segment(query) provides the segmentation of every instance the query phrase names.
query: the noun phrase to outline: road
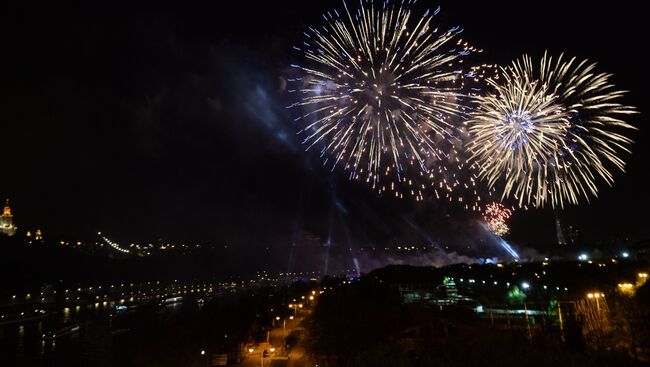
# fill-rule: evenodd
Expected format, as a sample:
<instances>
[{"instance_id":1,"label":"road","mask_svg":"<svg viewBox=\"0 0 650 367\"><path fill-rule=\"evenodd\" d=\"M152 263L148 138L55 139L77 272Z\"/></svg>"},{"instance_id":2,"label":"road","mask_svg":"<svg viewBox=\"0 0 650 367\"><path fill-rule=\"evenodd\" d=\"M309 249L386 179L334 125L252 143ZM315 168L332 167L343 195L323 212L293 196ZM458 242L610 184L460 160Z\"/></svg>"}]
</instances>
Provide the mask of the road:
<instances>
[{"instance_id":1,"label":"road","mask_svg":"<svg viewBox=\"0 0 650 367\"><path fill-rule=\"evenodd\" d=\"M287 335L297 328L299 324L307 314L307 311L303 311L303 314L289 321L288 319L284 329L282 323L279 323L276 328L270 331L269 336L269 347L272 346L276 348L276 356L269 359L265 359L264 363L264 367L302 367L306 366L305 352L301 345L295 346L291 351L287 357L280 353L283 347L284 341ZM261 366L259 355L250 359L250 361L245 361L241 366L250 367ZM247 362L251 364L244 364Z\"/></svg>"},{"instance_id":2,"label":"road","mask_svg":"<svg viewBox=\"0 0 650 367\"><path fill-rule=\"evenodd\" d=\"M288 359L276 359L271 361L270 367L305 367L307 362L305 355L304 349L300 346L296 346L290 353Z\"/></svg>"},{"instance_id":3,"label":"road","mask_svg":"<svg viewBox=\"0 0 650 367\"><path fill-rule=\"evenodd\" d=\"M303 367L305 366L307 362L307 358L305 358L305 353L304 348L301 346L303 345L299 345L292 349L292 350L289 357L290 357L288 361L288 367Z\"/></svg>"}]
</instances>

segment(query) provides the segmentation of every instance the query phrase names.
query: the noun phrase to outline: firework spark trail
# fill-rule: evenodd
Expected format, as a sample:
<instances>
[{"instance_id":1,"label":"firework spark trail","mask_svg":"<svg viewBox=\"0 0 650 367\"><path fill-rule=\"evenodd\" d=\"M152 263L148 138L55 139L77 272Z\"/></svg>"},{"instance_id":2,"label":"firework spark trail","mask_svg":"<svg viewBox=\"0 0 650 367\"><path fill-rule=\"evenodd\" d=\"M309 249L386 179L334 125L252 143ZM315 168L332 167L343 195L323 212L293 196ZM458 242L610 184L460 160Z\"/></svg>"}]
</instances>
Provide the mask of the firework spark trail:
<instances>
[{"instance_id":1,"label":"firework spark trail","mask_svg":"<svg viewBox=\"0 0 650 367\"><path fill-rule=\"evenodd\" d=\"M416 17L410 10L415 1L404 1L399 5L391 5L386 1L378 5L371 1L361 1L356 12L344 2L344 12L332 11L324 15L326 23L322 28L311 28L304 33L305 41L297 49L306 56L306 65L291 65L301 71L301 77L288 80L297 87L288 91L299 94L299 101L289 107L303 112L296 120L303 127L298 134L304 134L303 142L308 149L317 146L332 169L339 165L350 171L350 179L364 179L380 193L390 190L398 197L403 197L400 187L411 186L409 194L421 201L424 197L422 189L428 184L413 182L412 177L432 177L429 162L449 159L449 152L440 148L439 140L454 142L457 120L466 117L466 108L462 103L464 95L459 92L465 77L460 66L463 57L476 49L456 37L462 31L456 27L443 32L434 27L434 17L438 11L425 13L422 17Z\"/></svg>"},{"instance_id":2,"label":"firework spark trail","mask_svg":"<svg viewBox=\"0 0 650 367\"><path fill-rule=\"evenodd\" d=\"M490 231L497 236L501 237L505 235L509 232L509 228L507 224L507 220L511 217L513 210L506 208L503 204L499 203L492 203L487 205L486 206L485 211L483 215L483 219L487 225Z\"/></svg>"},{"instance_id":3,"label":"firework spark trail","mask_svg":"<svg viewBox=\"0 0 650 367\"><path fill-rule=\"evenodd\" d=\"M628 152L632 140L620 133L624 130L635 128L621 119L636 112L635 108L617 102L626 92L615 89L609 80L612 75L594 72L595 66L586 61L578 62L573 58L567 60L561 55L555 60L545 54L537 70L530 57L525 56L502 69L498 77L487 80L495 91L477 97L478 107L466 123L471 137L468 147L472 161L479 165L479 177L487 181L488 187L499 188L503 199L513 196L520 205L563 207L566 203L577 204L581 198L597 197L597 181L602 179L609 185L613 184L612 166L624 171L625 162L618 155Z\"/></svg>"}]
</instances>

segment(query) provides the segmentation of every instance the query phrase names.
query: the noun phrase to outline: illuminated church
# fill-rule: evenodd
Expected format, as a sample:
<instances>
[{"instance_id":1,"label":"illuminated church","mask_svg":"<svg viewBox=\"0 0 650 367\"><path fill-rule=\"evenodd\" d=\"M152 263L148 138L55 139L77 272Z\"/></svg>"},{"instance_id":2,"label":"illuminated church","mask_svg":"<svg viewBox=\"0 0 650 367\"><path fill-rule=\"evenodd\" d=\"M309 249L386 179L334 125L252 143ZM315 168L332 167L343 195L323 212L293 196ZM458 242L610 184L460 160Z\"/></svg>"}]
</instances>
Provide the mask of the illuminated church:
<instances>
[{"instance_id":1,"label":"illuminated church","mask_svg":"<svg viewBox=\"0 0 650 367\"><path fill-rule=\"evenodd\" d=\"M9 205L9 201L7 198L3 211L2 215L0 217L0 233L9 236L13 236L16 232L16 227L13 223L13 216L11 212L11 209Z\"/></svg>"}]
</instances>

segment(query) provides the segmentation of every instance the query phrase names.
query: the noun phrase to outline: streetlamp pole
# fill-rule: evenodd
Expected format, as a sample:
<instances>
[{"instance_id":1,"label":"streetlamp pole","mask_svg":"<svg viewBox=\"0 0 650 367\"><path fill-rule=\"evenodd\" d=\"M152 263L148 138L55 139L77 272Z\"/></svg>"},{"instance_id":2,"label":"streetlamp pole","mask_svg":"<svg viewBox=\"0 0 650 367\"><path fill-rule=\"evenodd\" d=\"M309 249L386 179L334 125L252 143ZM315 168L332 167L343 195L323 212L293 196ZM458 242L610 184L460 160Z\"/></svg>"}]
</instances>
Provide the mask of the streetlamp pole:
<instances>
[{"instance_id":1,"label":"streetlamp pole","mask_svg":"<svg viewBox=\"0 0 650 367\"><path fill-rule=\"evenodd\" d=\"M530 322L528 314L527 302L524 302L525 319L527 324L527 328L528 340L530 340L532 339L532 335Z\"/></svg>"}]
</instances>

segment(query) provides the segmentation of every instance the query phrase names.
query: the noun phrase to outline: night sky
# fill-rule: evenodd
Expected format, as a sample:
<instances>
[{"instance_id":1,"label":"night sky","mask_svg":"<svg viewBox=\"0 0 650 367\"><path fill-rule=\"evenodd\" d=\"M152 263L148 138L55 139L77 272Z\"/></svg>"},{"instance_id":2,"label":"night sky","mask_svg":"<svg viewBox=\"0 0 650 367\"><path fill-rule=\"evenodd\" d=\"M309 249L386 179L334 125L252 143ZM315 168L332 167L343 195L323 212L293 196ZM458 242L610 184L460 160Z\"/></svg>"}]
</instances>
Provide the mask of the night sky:
<instances>
[{"instance_id":1,"label":"night sky","mask_svg":"<svg viewBox=\"0 0 650 367\"><path fill-rule=\"evenodd\" d=\"M415 234L410 222L435 239L452 238L448 231L462 231L469 221L468 216L432 202L420 204L374 196L365 186L347 180L345 173L322 168L316 152L304 152L286 106L290 101L280 82L290 63L301 59L290 46L300 41L305 26L322 24L321 12L343 6L339 1L211 2L202 5L156 4L121 7L106 1L85 7L9 8L0 9L0 36L2 51L0 114L0 197L10 197L20 231L40 226L48 233L84 237L100 230L121 241L163 239L239 244L248 248L299 240L309 234L325 239L332 230L333 241L350 241L358 245L405 239L421 240L425 235ZM561 52L599 62L599 70L609 72L619 88L631 91L624 101L642 111L630 121L642 130L631 133L635 141L626 174L617 173L614 188L601 185L600 198L560 213L565 223L578 226L585 241L604 241L614 238L644 239L650 237L645 212L650 200L647 191L648 128L642 123L647 115L648 60L645 55L649 33L647 17L637 1L619 1L611 6L593 6L593 2L553 1L508 3L444 1L438 19L442 27L463 26L463 38L485 51L477 61L504 64L526 52L539 59L546 48L555 55ZM523 244L553 242L555 217L550 209L531 212L517 212L511 222L511 241ZM418 4L433 7L438 4L424 0Z\"/></svg>"}]
</instances>

